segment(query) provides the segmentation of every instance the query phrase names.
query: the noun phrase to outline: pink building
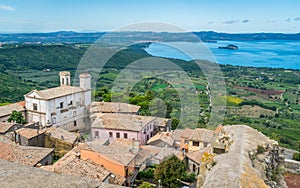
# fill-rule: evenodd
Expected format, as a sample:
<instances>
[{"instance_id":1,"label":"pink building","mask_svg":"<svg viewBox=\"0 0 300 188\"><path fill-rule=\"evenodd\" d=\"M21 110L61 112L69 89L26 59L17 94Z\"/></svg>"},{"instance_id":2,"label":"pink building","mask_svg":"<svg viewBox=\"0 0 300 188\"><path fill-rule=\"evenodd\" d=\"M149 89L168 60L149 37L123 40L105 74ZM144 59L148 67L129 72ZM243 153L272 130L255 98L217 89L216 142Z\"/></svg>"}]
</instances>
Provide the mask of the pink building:
<instances>
[{"instance_id":1,"label":"pink building","mask_svg":"<svg viewBox=\"0 0 300 188\"><path fill-rule=\"evenodd\" d=\"M91 135L93 139L106 139L108 138L112 140L118 138L123 138L127 139L138 140L142 145L146 144L149 139L153 136L154 126L156 118L149 116L142 116L131 114L107 113L100 113L102 114L97 114L97 116L91 127Z\"/></svg>"}]
</instances>

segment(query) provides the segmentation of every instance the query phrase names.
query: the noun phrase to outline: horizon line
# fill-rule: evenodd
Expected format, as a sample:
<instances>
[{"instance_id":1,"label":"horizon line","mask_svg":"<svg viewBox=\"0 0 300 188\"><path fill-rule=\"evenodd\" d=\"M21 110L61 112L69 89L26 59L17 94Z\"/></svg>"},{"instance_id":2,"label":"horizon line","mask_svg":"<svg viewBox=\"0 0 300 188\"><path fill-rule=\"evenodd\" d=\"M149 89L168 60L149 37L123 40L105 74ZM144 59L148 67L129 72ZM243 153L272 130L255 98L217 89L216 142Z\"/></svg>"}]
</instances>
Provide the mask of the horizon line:
<instances>
[{"instance_id":1,"label":"horizon line","mask_svg":"<svg viewBox=\"0 0 300 188\"><path fill-rule=\"evenodd\" d=\"M0 34L37 34L56 33L62 32L85 33L112 33L117 32L141 32L148 33L146 32L161 33L189 33L206 32L210 32L226 34L285 34L289 35L300 34L300 32L271 32L267 31L253 32L226 32L210 30L189 31L183 32L178 32L160 31L150 31L152 30L146 31L142 30L144 31L135 30L137 31L132 30L126 31L106 31L88 30L78 30L80 31L72 30L57 30L53 31L11 31L0 31Z\"/></svg>"}]
</instances>

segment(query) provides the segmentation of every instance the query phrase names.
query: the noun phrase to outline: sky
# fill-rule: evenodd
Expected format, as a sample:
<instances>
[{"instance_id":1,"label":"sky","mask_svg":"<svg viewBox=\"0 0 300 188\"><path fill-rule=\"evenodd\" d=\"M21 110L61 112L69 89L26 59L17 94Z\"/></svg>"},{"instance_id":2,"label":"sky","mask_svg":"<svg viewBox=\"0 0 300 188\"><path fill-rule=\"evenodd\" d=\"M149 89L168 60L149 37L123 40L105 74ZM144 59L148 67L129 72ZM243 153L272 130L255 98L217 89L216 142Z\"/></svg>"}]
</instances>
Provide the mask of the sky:
<instances>
[{"instance_id":1,"label":"sky","mask_svg":"<svg viewBox=\"0 0 300 188\"><path fill-rule=\"evenodd\" d=\"M211 31L235 33L272 32L295 33L300 33L300 0L253 0L249 1L237 0L133 0L109 0L105 1L99 0L0 0L0 33L19 32L36 32L71 31L113 31L123 26L141 22L162 22L177 26L187 31Z\"/></svg>"}]
</instances>

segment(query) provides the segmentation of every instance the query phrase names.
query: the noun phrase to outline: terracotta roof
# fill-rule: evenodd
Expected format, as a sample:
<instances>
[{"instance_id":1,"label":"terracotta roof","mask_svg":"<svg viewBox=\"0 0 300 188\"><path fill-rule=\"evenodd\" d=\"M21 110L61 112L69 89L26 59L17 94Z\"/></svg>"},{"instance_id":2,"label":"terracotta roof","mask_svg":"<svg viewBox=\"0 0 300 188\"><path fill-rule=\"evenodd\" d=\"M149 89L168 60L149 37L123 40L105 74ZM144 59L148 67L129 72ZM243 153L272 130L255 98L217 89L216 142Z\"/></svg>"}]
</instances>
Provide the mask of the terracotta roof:
<instances>
[{"instance_id":1,"label":"terracotta roof","mask_svg":"<svg viewBox=\"0 0 300 188\"><path fill-rule=\"evenodd\" d=\"M1 173L0 179L1 187L9 188L12 187L52 187L88 187L111 188L122 187L120 186L92 180L85 178L75 176L61 175L54 173L42 170L42 169L30 167L13 163L6 161L0 159Z\"/></svg>"},{"instance_id":2,"label":"terracotta roof","mask_svg":"<svg viewBox=\"0 0 300 188\"><path fill-rule=\"evenodd\" d=\"M103 145L95 145L91 142L88 143L88 144L91 149L92 150L103 155L107 157L107 159L115 161L115 162L123 165L126 166L135 158L136 154L137 153L133 153L131 147L126 147L125 145L118 143L117 145L115 141L113 141L113 143L107 146Z\"/></svg>"},{"instance_id":3,"label":"terracotta roof","mask_svg":"<svg viewBox=\"0 0 300 188\"><path fill-rule=\"evenodd\" d=\"M41 134L44 134L45 130L41 130L28 128L22 128L16 131L19 135L20 135L28 139L30 139L37 136Z\"/></svg>"},{"instance_id":4,"label":"terracotta roof","mask_svg":"<svg viewBox=\"0 0 300 188\"><path fill-rule=\"evenodd\" d=\"M180 138L184 130L182 129L177 129L173 131L172 134L172 138L176 141L180 141Z\"/></svg>"},{"instance_id":5,"label":"terracotta roof","mask_svg":"<svg viewBox=\"0 0 300 188\"><path fill-rule=\"evenodd\" d=\"M93 121L92 127L95 127L107 129L112 129L123 130L136 131L138 132L142 130L144 126L154 120L155 120L155 117L147 116L141 116L129 114L106 113L105 113L101 114L98 114L98 116L94 122Z\"/></svg>"},{"instance_id":6,"label":"terracotta roof","mask_svg":"<svg viewBox=\"0 0 300 188\"><path fill-rule=\"evenodd\" d=\"M141 145L140 148L142 151L147 151L147 153L152 153L150 154L154 155L158 154L161 149L160 147L148 145Z\"/></svg>"},{"instance_id":7,"label":"terracotta roof","mask_svg":"<svg viewBox=\"0 0 300 188\"><path fill-rule=\"evenodd\" d=\"M205 152L209 151L208 150L208 148L204 148L206 149L193 151L187 153L187 158L191 159L192 160L198 164L200 164L202 161L201 160L204 153Z\"/></svg>"},{"instance_id":8,"label":"terracotta roof","mask_svg":"<svg viewBox=\"0 0 300 188\"><path fill-rule=\"evenodd\" d=\"M65 86L61 86L39 91L38 90L34 90L26 94L25 97L27 97L31 94L35 92L38 95L43 99L47 100L60 97L63 96L70 95L75 93L82 92L83 90L83 89L79 87L73 86L63 85Z\"/></svg>"},{"instance_id":9,"label":"terracotta roof","mask_svg":"<svg viewBox=\"0 0 300 188\"><path fill-rule=\"evenodd\" d=\"M104 145L108 146L110 143L108 138L106 139L96 139L92 141L88 142L88 144L86 144L89 148L90 145L95 147Z\"/></svg>"},{"instance_id":10,"label":"terracotta roof","mask_svg":"<svg viewBox=\"0 0 300 188\"><path fill-rule=\"evenodd\" d=\"M172 148L162 148L155 146L147 145L140 146L141 149L138 154L137 161L138 164L145 160L149 158L151 160L158 160L159 162L163 161L166 157L173 155L173 154L176 155L180 152Z\"/></svg>"},{"instance_id":11,"label":"terracotta roof","mask_svg":"<svg viewBox=\"0 0 300 188\"><path fill-rule=\"evenodd\" d=\"M13 162L17 161L17 159L13 151L13 149L9 143L6 143L0 142L0 158L7 161Z\"/></svg>"},{"instance_id":12,"label":"terracotta roof","mask_svg":"<svg viewBox=\"0 0 300 188\"><path fill-rule=\"evenodd\" d=\"M136 157L136 166L141 166L145 161L146 160L151 158L158 154L161 149L161 148L155 146L147 145L144 145L140 146L140 149Z\"/></svg>"},{"instance_id":13,"label":"terracotta roof","mask_svg":"<svg viewBox=\"0 0 300 188\"><path fill-rule=\"evenodd\" d=\"M179 152L179 151L172 148L162 148L160 151L160 152L154 157L160 161L164 160L165 158L174 154L176 156Z\"/></svg>"},{"instance_id":14,"label":"terracotta roof","mask_svg":"<svg viewBox=\"0 0 300 188\"><path fill-rule=\"evenodd\" d=\"M157 117L156 119L156 123L157 125L162 127L169 126L171 122L171 120L170 119Z\"/></svg>"},{"instance_id":15,"label":"terracotta roof","mask_svg":"<svg viewBox=\"0 0 300 188\"><path fill-rule=\"evenodd\" d=\"M114 145L123 145L123 147L126 147L130 149L133 147L139 148L139 142L138 140L128 139L121 138L117 138L115 139L114 139L112 143L108 144L112 147L114 147ZM118 147L120 146L116 146Z\"/></svg>"},{"instance_id":16,"label":"terracotta roof","mask_svg":"<svg viewBox=\"0 0 300 188\"><path fill-rule=\"evenodd\" d=\"M0 134L4 134L11 128L15 125L14 123L2 122L0 122Z\"/></svg>"},{"instance_id":17,"label":"terracotta roof","mask_svg":"<svg viewBox=\"0 0 300 188\"><path fill-rule=\"evenodd\" d=\"M53 152L53 149L51 148L32 147L26 146L19 146L13 143L8 143L0 142L0 158L11 162L17 162L21 164L32 166L34 166L46 157L51 153Z\"/></svg>"},{"instance_id":18,"label":"terracotta roof","mask_svg":"<svg viewBox=\"0 0 300 188\"><path fill-rule=\"evenodd\" d=\"M189 139L193 141L211 142L212 142L214 137L215 137L215 132L207 129L204 129L196 128L190 136Z\"/></svg>"},{"instance_id":19,"label":"terracotta roof","mask_svg":"<svg viewBox=\"0 0 300 188\"><path fill-rule=\"evenodd\" d=\"M69 143L74 144L76 142L77 138L78 138L76 134L63 129L58 127L49 127L51 128L47 128L45 132L48 135L54 138L62 140Z\"/></svg>"},{"instance_id":20,"label":"terracotta roof","mask_svg":"<svg viewBox=\"0 0 300 188\"><path fill-rule=\"evenodd\" d=\"M171 146L173 146L174 142L174 139L172 137L172 133L170 132L158 132L157 134L152 137L148 140L147 144L150 144L156 141L160 141L159 140L162 142L166 143Z\"/></svg>"},{"instance_id":21,"label":"terracotta roof","mask_svg":"<svg viewBox=\"0 0 300 188\"><path fill-rule=\"evenodd\" d=\"M70 151L66 154L60 159L52 165L44 166L40 167L44 170L51 171L60 174L68 175L72 175L82 177L86 177L90 179L99 181L103 182L110 174L110 172L101 166L89 160L82 160L77 157L77 154L79 154L78 149L80 152L81 146L78 146Z\"/></svg>"},{"instance_id":22,"label":"terracotta roof","mask_svg":"<svg viewBox=\"0 0 300 188\"><path fill-rule=\"evenodd\" d=\"M193 132L193 130L188 128L184 129L181 135L182 138L189 138Z\"/></svg>"},{"instance_id":23,"label":"terracotta roof","mask_svg":"<svg viewBox=\"0 0 300 188\"><path fill-rule=\"evenodd\" d=\"M140 108L140 106L138 106L130 104L125 103L109 102L93 102L91 105L91 110L90 108L91 113L137 113Z\"/></svg>"},{"instance_id":24,"label":"terracotta roof","mask_svg":"<svg viewBox=\"0 0 300 188\"><path fill-rule=\"evenodd\" d=\"M7 116L11 114L13 110L17 110L15 111L20 112L25 111L25 101L20 101L22 102L13 103L8 105L2 106L0 106L0 117Z\"/></svg>"}]
</instances>

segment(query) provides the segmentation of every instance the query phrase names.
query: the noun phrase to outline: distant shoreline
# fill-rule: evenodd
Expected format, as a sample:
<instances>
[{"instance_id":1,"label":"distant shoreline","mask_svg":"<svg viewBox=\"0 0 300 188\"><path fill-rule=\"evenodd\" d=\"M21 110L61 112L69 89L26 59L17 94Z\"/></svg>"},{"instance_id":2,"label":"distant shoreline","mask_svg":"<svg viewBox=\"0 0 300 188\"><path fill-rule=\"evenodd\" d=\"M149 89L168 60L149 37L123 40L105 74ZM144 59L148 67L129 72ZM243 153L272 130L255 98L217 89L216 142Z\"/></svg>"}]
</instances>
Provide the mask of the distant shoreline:
<instances>
[{"instance_id":1,"label":"distant shoreline","mask_svg":"<svg viewBox=\"0 0 300 188\"><path fill-rule=\"evenodd\" d=\"M177 41L187 41L191 42L196 39L208 42L213 41L227 41L225 40L234 41L252 41L281 40L300 40L300 33L286 34L288 33L221 33L210 31L203 31L199 32L176 33L156 32L109 32L116 40L120 37L125 37L129 39L136 40L138 41L140 39L159 40L164 42ZM41 43L49 43L53 44L58 43L94 43L98 39L108 33L106 32L84 32L62 31L57 32L39 33L0 33L0 43Z\"/></svg>"}]
</instances>

